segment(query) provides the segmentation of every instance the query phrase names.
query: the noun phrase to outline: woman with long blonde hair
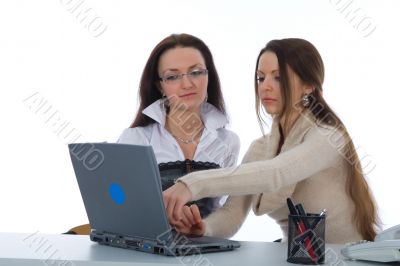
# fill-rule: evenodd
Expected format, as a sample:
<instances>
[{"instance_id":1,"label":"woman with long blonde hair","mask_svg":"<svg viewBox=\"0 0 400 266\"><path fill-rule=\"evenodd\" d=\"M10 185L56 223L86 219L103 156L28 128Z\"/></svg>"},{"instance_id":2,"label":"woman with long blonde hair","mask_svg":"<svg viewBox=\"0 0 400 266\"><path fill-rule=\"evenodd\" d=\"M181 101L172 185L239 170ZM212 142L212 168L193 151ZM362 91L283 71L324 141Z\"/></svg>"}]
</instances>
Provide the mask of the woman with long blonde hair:
<instances>
[{"instance_id":1,"label":"woman with long blonde hair","mask_svg":"<svg viewBox=\"0 0 400 266\"><path fill-rule=\"evenodd\" d=\"M316 48L307 40L291 38L271 41L261 50L257 59L255 74L256 112L261 124L263 120L260 114L260 104L272 116L273 122L270 133L254 141L247 152L241 165L225 169L211 170L190 174L178 180L176 184L164 192L164 200L171 224L179 224L182 219L191 221L191 225L183 229L184 233L230 237L239 229L251 205L256 215L269 214L281 227L285 241L287 234L287 218L289 213L286 203L288 197L302 203L310 213L318 213L323 209L327 209L326 232L326 241L330 243L344 243L363 239L370 240L374 239L378 225L377 209L372 195L363 173L360 161L351 138L342 122L322 97L324 74L324 67L322 59ZM224 207L203 220L198 216L196 209L185 206L185 202L209 196L226 195L231 195Z\"/></svg>"}]
</instances>

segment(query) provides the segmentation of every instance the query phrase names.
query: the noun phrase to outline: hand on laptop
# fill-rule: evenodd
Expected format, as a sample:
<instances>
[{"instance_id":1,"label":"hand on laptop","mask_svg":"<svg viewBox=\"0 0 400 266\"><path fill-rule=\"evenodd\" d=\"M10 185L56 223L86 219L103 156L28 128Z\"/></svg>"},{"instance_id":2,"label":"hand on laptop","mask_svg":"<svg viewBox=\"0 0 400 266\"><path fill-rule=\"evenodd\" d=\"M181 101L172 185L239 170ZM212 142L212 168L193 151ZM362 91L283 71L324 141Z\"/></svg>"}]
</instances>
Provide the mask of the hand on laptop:
<instances>
[{"instance_id":1,"label":"hand on laptop","mask_svg":"<svg viewBox=\"0 0 400 266\"><path fill-rule=\"evenodd\" d=\"M203 236L205 232L205 225L201 217L199 209L197 205L193 203L190 207L185 205L182 210L183 212L183 219L176 224L175 225L176 230L181 233L186 234Z\"/></svg>"},{"instance_id":2,"label":"hand on laptop","mask_svg":"<svg viewBox=\"0 0 400 266\"><path fill-rule=\"evenodd\" d=\"M182 182L177 182L177 183L165 190L163 193L164 204L167 212L168 218L171 224L176 224L184 218L183 209L186 203L190 201L192 197L192 194L188 187Z\"/></svg>"}]
</instances>

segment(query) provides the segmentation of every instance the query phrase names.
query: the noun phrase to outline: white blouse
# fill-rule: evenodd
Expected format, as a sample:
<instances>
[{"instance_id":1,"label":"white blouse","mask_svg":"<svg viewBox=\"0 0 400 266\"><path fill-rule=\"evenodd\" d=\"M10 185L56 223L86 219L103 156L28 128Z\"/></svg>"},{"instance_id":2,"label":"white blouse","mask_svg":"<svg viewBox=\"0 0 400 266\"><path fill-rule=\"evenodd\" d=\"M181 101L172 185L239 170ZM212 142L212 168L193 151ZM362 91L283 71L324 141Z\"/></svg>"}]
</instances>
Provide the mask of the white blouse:
<instances>
[{"instance_id":1,"label":"white blouse","mask_svg":"<svg viewBox=\"0 0 400 266\"><path fill-rule=\"evenodd\" d=\"M208 103L203 103L201 107L201 112L202 120L205 126L201 137L193 158L194 161L211 162L218 164L222 168L236 165L240 147L240 142L238 136L232 131L225 129L225 125L229 123L226 116L219 111L216 107ZM179 145L176 140L165 128L166 113L164 109L160 104L161 100L158 100L143 110L142 113L156 121L157 122L144 127L128 128L123 131L117 142L125 144L152 145L158 164L174 161L183 161L186 159Z\"/></svg>"}]
</instances>

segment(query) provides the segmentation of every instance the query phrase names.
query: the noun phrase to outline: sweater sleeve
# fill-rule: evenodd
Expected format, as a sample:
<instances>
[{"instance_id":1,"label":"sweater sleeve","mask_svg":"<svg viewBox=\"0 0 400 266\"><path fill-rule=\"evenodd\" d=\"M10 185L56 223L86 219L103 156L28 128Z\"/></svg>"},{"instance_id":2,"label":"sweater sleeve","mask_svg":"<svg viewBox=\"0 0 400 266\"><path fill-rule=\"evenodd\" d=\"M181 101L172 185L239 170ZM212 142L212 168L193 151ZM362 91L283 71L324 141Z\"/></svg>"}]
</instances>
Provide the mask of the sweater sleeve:
<instances>
[{"instance_id":1,"label":"sweater sleeve","mask_svg":"<svg viewBox=\"0 0 400 266\"><path fill-rule=\"evenodd\" d=\"M204 220L206 227L205 236L213 236L225 238L229 238L233 236L240 228L249 212L252 198L251 195L246 195L244 196L229 196L223 207L222 207L213 213Z\"/></svg>"},{"instance_id":2,"label":"sweater sleeve","mask_svg":"<svg viewBox=\"0 0 400 266\"><path fill-rule=\"evenodd\" d=\"M205 236L215 236L225 238L229 238L233 236L240 228L243 223L249 212L252 200L252 195L245 195L243 196L229 196L224 205L219 209L213 213L204 220L206 227ZM242 163L248 162L249 153L248 151L243 158ZM251 147L254 145L255 141L249 146Z\"/></svg>"},{"instance_id":3,"label":"sweater sleeve","mask_svg":"<svg viewBox=\"0 0 400 266\"><path fill-rule=\"evenodd\" d=\"M309 131L302 143L289 150L284 152L270 160L255 161L224 169L211 170L193 173L178 180L186 184L192 193L192 200L196 200L205 197L211 197L221 195L244 195L265 193L277 191L282 188L292 185L334 165L336 161L340 159L340 154L338 150L337 143L330 140L342 137L342 134L327 128L322 128ZM256 150L259 145L252 145L251 149ZM249 157L253 151L249 150Z\"/></svg>"},{"instance_id":4,"label":"sweater sleeve","mask_svg":"<svg viewBox=\"0 0 400 266\"><path fill-rule=\"evenodd\" d=\"M284 206L287 206L286 200L288 197L292 197L296 187L296 184L293 184L270 193L263 193L258 195L254 195L252 205L253 212L257 215L262 215L271 213Z\"/></svg>"}]
</instances>

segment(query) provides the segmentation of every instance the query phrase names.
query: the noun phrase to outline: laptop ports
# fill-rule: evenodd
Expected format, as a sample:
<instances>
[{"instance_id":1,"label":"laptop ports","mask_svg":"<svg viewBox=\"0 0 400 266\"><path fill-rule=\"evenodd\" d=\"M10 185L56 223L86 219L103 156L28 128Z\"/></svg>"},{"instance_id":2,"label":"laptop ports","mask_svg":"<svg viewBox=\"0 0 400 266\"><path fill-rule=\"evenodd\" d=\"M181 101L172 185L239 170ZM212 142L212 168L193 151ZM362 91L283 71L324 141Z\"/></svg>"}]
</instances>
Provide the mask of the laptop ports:
<instances>
[{"instance_id":1,"label":"laptop ports","mask_svg":"<svg viewBox=\"0 0 400 266\"><path fill-rule=\"evenodd\" d=\"M140 241L126 240L125 239L125 243L128 247L129 248L138 249L142 246Z\"/></svg>"},{"instance_id":2,"label":"laptop ports","mask_svg":"<svg viewBox=\"0 0 400 266\"><path fill-rule=\"evenodd\" d=\"M159 247L154 247L154 253L160 254L164 254L164 249Z\"/></svg>"}]
</instances>

